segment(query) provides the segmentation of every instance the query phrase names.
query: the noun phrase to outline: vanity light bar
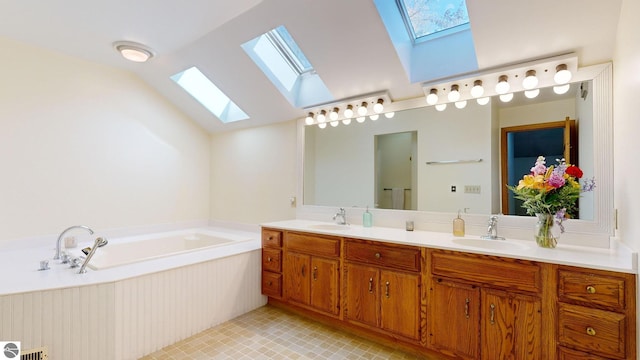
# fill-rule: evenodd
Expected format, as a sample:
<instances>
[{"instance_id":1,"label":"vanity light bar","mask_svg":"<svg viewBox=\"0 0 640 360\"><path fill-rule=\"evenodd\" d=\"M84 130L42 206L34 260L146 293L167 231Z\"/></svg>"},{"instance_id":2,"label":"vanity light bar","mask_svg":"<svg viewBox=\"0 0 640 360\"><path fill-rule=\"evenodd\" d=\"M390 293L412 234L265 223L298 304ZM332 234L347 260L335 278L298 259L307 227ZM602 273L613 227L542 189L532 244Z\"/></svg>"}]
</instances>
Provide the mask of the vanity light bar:
<instances>
[{"instance_id":1,"label":"vanity light bar","mask_svg":"<svg viewBox=\"0 0 640 360\"><path fill-rule=\"evenodd\" d=\"M392 118L394 110L393 103L389 95L388 91L382 91L339 100L310 107L304 108L307 113L305 120L305 125L315 125L324 124L328 121L330 125L336 126L341 123L345 125L350 124L352 119L356 119L358 123L364 122L363 118L369 118L376 121L380 115L384 113L386 118Z\"/></svg>"},{"instance_id":2,"label":"vanity light bar","mask_svg":"<svg viewBox=\"0 0 640 360\"><path fill-rule=\"evenodd\" d=\"M578 59L574 53L545 58L523 63L493 68L472 74L467 74L463 77L440 79L438 83L422 83L427 105L438 105L442 108L445 103L456 103L460 106L462 101L476 99L479 104L486 104L488 99L495 95L502 95L505 99L512 96L516 92L528 91L555 86L559 84L568 82L572 75L578 71ZM532 96L535 92L529 92L528 96Z\"/></svg>"}]
</instances>

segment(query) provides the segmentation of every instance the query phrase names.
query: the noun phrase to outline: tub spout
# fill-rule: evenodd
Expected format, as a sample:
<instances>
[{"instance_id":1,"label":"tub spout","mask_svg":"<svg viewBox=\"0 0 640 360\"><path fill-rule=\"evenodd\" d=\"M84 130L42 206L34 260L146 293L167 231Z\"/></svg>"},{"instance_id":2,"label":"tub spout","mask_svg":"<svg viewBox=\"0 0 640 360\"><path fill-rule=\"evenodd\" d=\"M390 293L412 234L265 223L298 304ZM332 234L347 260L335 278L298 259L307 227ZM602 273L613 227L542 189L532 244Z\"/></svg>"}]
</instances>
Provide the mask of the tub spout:
<instances>
[{"instance_id":1,"label":"tub spout","mask_svg":"<svg viewBox=\"0 0 640 360\"><path fill-rule=\"evenodd\" d=\"M61 242L64 235L69 231L75 229L83 229L87 231L91 234L94 234L93 230L86 226L82 225L78 225L76 226L72 226L62 231L58 237L56 243L56 252L54 257L52 258L55 260L59 260L61 257Z\"/></svg>"},{"instance_id":2,"label":"tub spout","mask_svg":"<svg viewBox=\"0 0 640 360\"><path fill-rule=\"evenodd\" d=\"M87 273L86 272L86 267L99 246L100 247L104 246L108 243L107 239L101 237L97 237L94 244L89 253L87 255L78 273L79 274Z\"/></svg>"}]
</instances>

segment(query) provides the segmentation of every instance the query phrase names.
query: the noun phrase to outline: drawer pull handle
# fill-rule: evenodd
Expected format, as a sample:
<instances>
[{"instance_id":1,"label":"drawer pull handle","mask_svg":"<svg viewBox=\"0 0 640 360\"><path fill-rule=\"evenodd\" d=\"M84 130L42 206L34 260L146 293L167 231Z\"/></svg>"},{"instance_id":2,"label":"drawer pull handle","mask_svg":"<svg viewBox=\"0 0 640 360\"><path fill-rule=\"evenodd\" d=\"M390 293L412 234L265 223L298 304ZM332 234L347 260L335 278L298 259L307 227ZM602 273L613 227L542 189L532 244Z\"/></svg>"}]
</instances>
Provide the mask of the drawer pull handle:
<instances>
[{"instance_id":1,"label":"drawer pull handle","mask_svg":"<svg viewBox=\"0 0 640 360\"><path fill-rule=\"evenodd\" d=\"M492 304L490 306L490 322L492 325L495 324L495 306L496 305Z\"/></svg>"},{"instance_id":2,"label":"drawer pull handle","mask_svg":"<svg viewBox=\"0 0 640 360\"><path fill-rule=\"evenodd\" d=\"M390 296L390 284L388 280L385 284L385 295L388 299Z\"/></svg>"},{"instance_id":3,"label":"drawer pull handle","mask_svg":"<svg viewBox=\"0 0 640 360\"><path fill-rule=\"evenodd\" d=\"M301 276L304 277L305 277L305 265L302 265L301 270Z\"/></svg>"},{"instance_id":4,"label":"drawer pull handle","mask_svg":"<svg viewBox=\"0 0 640 360\"><path fill-rule=\"evenodd\" d=\"M268 239L269 241L273 240L273 236L269 236Z\"/></svg>"},{"instance_id":5,"label":"drawer pull handle","mask_svg":"<svg viewBox=\"0 0 640 360\"><path fill-rule=\"evenodd\" d=\"M593 286L587 286L586 289L587 293L591 294L595 294L596 292L596 288Z\"/></svg>"},{"instance_id":6,"label":"drawer pull handle","mask_svg":"<svg viewBox=\"0 0 640 360\"><path fill-rule=\"evenodd\" d=\"M464 313L466 318L468 319L469 317L469 307L470 299L468 298L465 299Z\"/></svg>"},{"instance_id":7,"label":"drawer pull handle","mask_svg":"<svg viewBox=\"0 0 640 360\"><path fill-rule=\"evenodd\" d=\"M313 280L316 281L317 279L317 270L318 270L317 266L314 266L313 270L312 275Z\"/></svg>"},{"instance_id":8,"label":"drawer pull handle","mask_svg":"<svg viewBox=\"0 0 640 360\"><path fill-rule=\"evenodd\" d=\"M270 257L268 257L267 260L268 262L272 262L272 258Z\"/></svg>"},{"instance_id":9,"label":"drawer pull handle","mask_svg":"<svg viewBox=\"0 0 640 360\"><path fill-rule=\"evenodd\" d=\"M368 291L369 293L373 293L373 278L370 278L369 281L368 287Z\"/></svg>"},{"instance_id":10,"label":"drawer pull handle","mask_svg":"<svg viewBox=\"0 0 640 360\"><path fill-rule=\"evenodd\" d=\"M375 255L376 259L380 259L381 258L381 254L379 253L375 253Z\"/></svg>"},{"instance_id":11,"label":"drawer pull handle","mask_svg":"<svg viewBox=\"0 0 640 360\"><path fill-rule=\"evenodd\" d=\"M272 281L269 281L268 284L270 287L272 285Z\"/></svg>"},{"instance_id":12,"label":"drawer pull handle","mask_svg":"<svg viewBox=\"0 0 640 360\"><path fill-rule=\"evenodd\" d=\"M595 329L591 327L587 327L586 329L586 333L591 336L595 336L596 334L596 333Z\"/></svg>"}]
</instances>

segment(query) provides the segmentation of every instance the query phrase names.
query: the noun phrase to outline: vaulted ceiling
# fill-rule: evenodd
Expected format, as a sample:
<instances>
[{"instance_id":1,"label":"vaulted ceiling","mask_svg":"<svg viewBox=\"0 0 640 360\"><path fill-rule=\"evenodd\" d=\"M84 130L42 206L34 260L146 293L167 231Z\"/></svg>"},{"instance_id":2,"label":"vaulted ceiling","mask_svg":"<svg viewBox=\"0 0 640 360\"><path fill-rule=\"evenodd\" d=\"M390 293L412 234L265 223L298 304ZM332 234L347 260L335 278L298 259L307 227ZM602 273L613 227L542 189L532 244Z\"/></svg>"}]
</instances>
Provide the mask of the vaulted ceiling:
<instances>
[{"instance_id":1,"label":"vaulted ceiling","mask_svg":"<svg viewBox=\"0 0 640 360\"><path fill-rule=\"evenodd\" d=\"M139 76L203 127L212 133L303 118L305 111L290 104L243 51L240 45L280 25L285 25L336 99L346 98L377 91L388 90L392 100L402 100L424 96L420 83L411 83L401 63L372 0L111 0L19 0L0 0L0 36L88 60L131 71ZM534 1L484 0L467 2L479 70L572 52L577 55L580 66L592 65L612 59L621 0L540 0ZM194 65L201 69L207 76L250 116L249 120L223 124L168 77ZM113 48L112 43L119 40L136 41L153 49L157 55L148 63L133 63L123 59Z\"/></svg>"}]
</instances>

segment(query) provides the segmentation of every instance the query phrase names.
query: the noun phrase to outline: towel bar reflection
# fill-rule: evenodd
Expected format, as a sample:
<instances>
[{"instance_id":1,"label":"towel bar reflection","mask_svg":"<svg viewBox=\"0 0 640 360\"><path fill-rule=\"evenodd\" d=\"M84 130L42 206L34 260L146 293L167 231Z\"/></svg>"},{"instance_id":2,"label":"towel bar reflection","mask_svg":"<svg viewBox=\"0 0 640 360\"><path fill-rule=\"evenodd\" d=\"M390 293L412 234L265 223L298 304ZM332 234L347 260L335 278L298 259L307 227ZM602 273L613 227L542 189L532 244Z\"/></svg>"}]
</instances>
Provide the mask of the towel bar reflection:
<instances>
[{"instance_id":1,"label":"towel bar reflection","mask_svg":"<svg viewBox=\"0 0 640 360\"><path fill-rule=\"evenodd\" d=\"M383 190L387 191L391 191L393 189L391 188L384 188ZM405 191L409 191L412 189L410 188L404 188Z\"/></svg>"},{"instance_id":2,"label":"towel bar reflection","mask_svg":"<svg viewBox=\"0 0 640 360\"><path fill-rule=\"evenodd\" d=\"M433 161L427 161L426 164L429 165L450 164L472 163L478 163L483 161L483 159L479 158L481 159L458 160L453 160Z\"/></svg>"}]
</instances>

